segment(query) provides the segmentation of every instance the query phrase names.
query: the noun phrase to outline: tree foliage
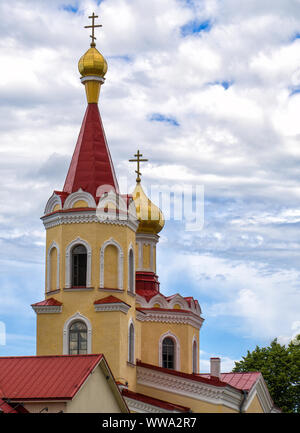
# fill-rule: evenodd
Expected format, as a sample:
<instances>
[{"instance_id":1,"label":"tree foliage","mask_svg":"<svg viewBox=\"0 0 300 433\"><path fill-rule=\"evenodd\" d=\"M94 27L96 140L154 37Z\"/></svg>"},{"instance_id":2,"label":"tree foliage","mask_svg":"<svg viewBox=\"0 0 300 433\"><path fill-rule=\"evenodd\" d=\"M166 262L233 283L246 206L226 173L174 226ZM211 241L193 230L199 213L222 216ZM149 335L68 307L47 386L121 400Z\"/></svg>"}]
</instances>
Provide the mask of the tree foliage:
<instances>
[{"instance_id":1,"label":"tree foliage","mask_svg":"<svg viewBox=\"0 0 300 433\"><path fill-rule=\"evenodd\" d=\"M283 412L295 412L300 413L300 334L290 342L288 346L280 345L275 338L268 347L261 348L257 346L253 352L248 351L247 355L239 362L235 362L235 366L232 372L261 371L275 405L280 408Z\"/></svg>"}]
</instances>

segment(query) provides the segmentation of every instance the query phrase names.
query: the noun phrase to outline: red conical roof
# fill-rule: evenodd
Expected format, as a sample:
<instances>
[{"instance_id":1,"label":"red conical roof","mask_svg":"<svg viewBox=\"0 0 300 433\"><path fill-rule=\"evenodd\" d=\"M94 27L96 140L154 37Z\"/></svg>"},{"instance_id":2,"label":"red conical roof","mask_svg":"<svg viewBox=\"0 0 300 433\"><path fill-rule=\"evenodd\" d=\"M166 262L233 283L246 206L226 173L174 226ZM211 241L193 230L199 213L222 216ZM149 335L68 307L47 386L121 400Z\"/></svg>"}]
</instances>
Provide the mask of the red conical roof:
<instances>
[{"instance_id":1,"label":"red conical roof","mask_svg":"<svg viewBox=\"0 0 300 433\"><path fill-rule=\"evenodd\" d=\"M77 191L81 188L82 190L91 193L96 200L96 191L99 186L108 185L112 186L118 194L118 185L112 161L106 139L97 103L89 103L87 107L77 142L64 185L63 191L67 193L72 193Z\"/></svg>"}]
</instances>

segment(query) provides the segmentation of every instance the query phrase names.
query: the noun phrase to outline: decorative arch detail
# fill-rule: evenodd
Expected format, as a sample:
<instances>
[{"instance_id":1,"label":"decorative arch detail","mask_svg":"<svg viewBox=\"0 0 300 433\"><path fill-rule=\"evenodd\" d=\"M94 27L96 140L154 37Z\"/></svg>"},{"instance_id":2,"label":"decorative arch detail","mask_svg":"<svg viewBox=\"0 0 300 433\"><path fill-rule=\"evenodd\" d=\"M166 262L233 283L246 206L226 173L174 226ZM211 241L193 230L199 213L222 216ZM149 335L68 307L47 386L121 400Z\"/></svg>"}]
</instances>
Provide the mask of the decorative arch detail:
<instances>
[{"instance_id":1,"label":"decorative arch detail","mask_svg":"<svg viewBox=\"0 0 300 433\"><path fill-rule=\"evenodd\" d=\"M89 208L96 208L96 203L94 198L90 193L86 192L81 189L77 190L79 191L70 194L66 199L64 203L63 209L66 209L73 208L74 204L78 201L83 201L87 202Z\"/></svg>"},{"instance_id":2,"label":"decorative arch detail","mask_svg":"<svg viewBox=\"0 0 300 433\"><path fill-rule=\"evenodd\" d=\"M59 247L58 245L54 240L49 247L48 249L47 256L47 280L46 278L47 284L46 291L49 292L51 291L51 271L52 273L51 266L51 262L50 257L52 249L55 248L57 251L57 258L56 277L56 289L59 289L60 275L60 256Z\"/></svg>"},{"instance_id":3,"label":"decorative arch detail","mask_svg":"<svg viewBox=\"0 0 300 433\"><path fill-rule=\"evenodd\" d=\"M105 241L101 247L100 252L100 288L104 288L104 257L105 249L108 245L112 245L116 247L118 251L118 287L119 289L123 289L123 266L124 258L123 251L119 243L117 242L112 238L108 239L110 240Z\"/></svg>"},{"instance_id":4,"label":"decorative arch detail","mask_svg":"<svg viewBox=\"0 0 300 433\"><path fill-rule=\"evenodd\" d=\"M67 246L66 251L65 261L66 265L65 274L65 286L66 288L70 288L72 283L71 272L72 274L72 248L78 245L84 245L87 251L87 268L86 283L86 287L91 287L91 268L92 250L88 242L84 240L79 237L78 237L75 239Z\"/></svg>"},{"instance_id":5,"label":"decorative arch detail","mask_svg":"<svg viewBox=\"0 0 300 433\"><path fill-rule=\"evenodd\" d=\"M77 313L70 317L65 323L63 329L63 355L68 355L69 353L69 330L72 324L76 321L79 321L84 322L87 328L87 354L93 353L92 352L92 326L90 320L86 317L81 314L82 313L77 312Z\"/></svg>"},{"instance_id":6,"label":"decorative arch detail","mask_svg":"<svg viewBox=\"0 0 300 433\"><path fill-rule=\"evenodd\" d=\"M168 337L174 340L175 346L174 354L175 358L175 364L174 369L178 371L180 370L180 344L179 340L176 335L169 331L161 335L159 342L159 366L161 367L163 366L162 357L163 340Z\"/></svg>"},{"instance_id":7,"label":"decorative arch detail","mask_svg":"<svg viewBox=\"0 0 300 433\"><path fill-rule=\"evenodd\" d=\"M60 196L55 193L53 193L51 197L49 199L47 203L45 208L44 213L46 215L52 212L53 212L54 206L59 205L61 209L62 208L62 204Z\"/></svg>"}]
</instances>

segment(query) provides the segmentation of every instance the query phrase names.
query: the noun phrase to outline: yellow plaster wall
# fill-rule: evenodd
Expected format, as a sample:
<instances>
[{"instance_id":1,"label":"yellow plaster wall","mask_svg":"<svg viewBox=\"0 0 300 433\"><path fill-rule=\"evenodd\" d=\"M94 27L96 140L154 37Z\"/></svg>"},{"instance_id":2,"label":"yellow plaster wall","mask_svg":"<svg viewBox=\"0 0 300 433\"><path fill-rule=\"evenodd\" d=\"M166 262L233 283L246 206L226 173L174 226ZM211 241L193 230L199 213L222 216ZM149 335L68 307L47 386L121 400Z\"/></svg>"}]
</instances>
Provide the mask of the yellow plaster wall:
<instances>
[{"instance_id":1,"label":"yellow plaster wall","mask_svg":"<svg viewBox=\"0 0 300 433\"><path fill-rule=\"evenodd\" d=\"M118 249L113 245L109 245L105 248L104 257L104 287L108 288L112 288L116 289L119 288L118 281Z\"/></svg>"},{"instance_id":2,"label":"yellow plaster wall","mask_svg":"<svg viewBox=\"0 0 300 433\"><path fill-rule=\"evenodd\" d=\"M192 373L193 369L192 358L192 348L193 336L196 335L198 347L199 349L199 330L196 328L188 324L165 323L151 322L141 322L141 361L147 363L159 366L159 342L162 335L169 331L176 336L180 344L180 370L187 373Z\"/></svg>"},{"instance_id":3,"label":"yellow plaster wall","mask_svg":"<svg viewBox=\"0 0 300 433\"><path fill-rule=\"evenodd\" d=\"M73 208L81 208L88 207L88 203L86 201L82 200L80 200L76 201L73 205Z\"/></svg>"},{"instance_id":4,"label":"yellow plaster wall","mask_svg":"<svg viewBox=\"0 0 300 433\"><path fill-rule=\"evenodd\" d=\"M143 248L143 268L146 270L150 270L150 258L151 250L150 245L145 245L144 243Z\"/></svg>"},{"instance_id":5,"label":"yellow plaster wall","mask_svg":"<svg viewBox=\"0 0 300 433\"><path fill-rule=\"evenodd\" d=\"M262 407L257 396L258 395L255 395L252 401L246 411L246 413L260 413L264 412Z\"/></svg>"},{"instance_id":6,"label":"yellow plaster wall","mask_svg":"<svg viewBox=\"0 0 300 433\"><path fill-rule=\"evenodd\" d=\"M131 317L135 323L135 296L127 293L128 285L128 250L130 244L135 245L135 232L129 228L125 226L92 222L93 223L66 224L54 227L48 229L46 239L46 255L53 240L58 244L60 253L60 292L48 295L63 303L62 312L55 314L37 314L37 355L63 354L63 331L65 322L72 316L78 312L90 320L92 327L92 353L104 353L115 377L126 378L130 384L131 389L135 389L136 373L135 366L128 365L128 325ZM88 242L92 250L91 263L91 290L75 289L70 291L65 289L65 254L67 246L79 237ZM123 290L112 291L99 288L100 284L100 254L101 246L110 238L119 243L123 251ZM107 246L105 250L104 265L104 283L118 287L115 283L118 277L117 266L118 250L112 246ZM127 314L119 311L113 312L95 312L94 301L106 297L112 294L131 306ZM53 256L53 265L51 269L51 278L54 283L54 263L55 259ZM140 345L136 344L136 350L140 352Z\"/></svg>"},{"instance_id":7,"label":"yellow plaster wall","mask_svg":"<svg viewBox=\"0 0 300 433\"><path fill-rule=\"evenodd\" d=\"M92 272L91 287L99 287L100 283L100 250L103 243L109 239L112 238L119 243L123 251L124 257L123 288L128 287L128 250L130 243L135 244L135 232L125 226L121 226L110 224L103 224L94 222L92 223L66 224L50 228L47 230L46 241L46 254L51 243L54 241L58 244L60 252L60 288L65 288L65 269L66 265L65 260L65 252L68 245L75 239L79 237L88 242L92 249Z\"/></svg>"},{"instance_id":8,"label":"yellow plaster wall","mask_svg":"<svg viewBox=\"0 0 300 433\"><path fill-rule=\"evenodd\" d=\"M120 413L121 410L117 401L99 365L88 378L74 399L67 403L66 410L67 413Z\"/></svg>"},{"instance_id":9,"label":"yellow plaster wall","mask_svg":"<svg viewBox=\"0 0 300 433\"><path fill-rule=\"evenodd\" d=\"M50 276L50 290L56 290L57 288L57 250L54 246L51 250L50 257L50 271L51 269Z\"/></svg>"},{"instance_id":10,"label":"yellow plaster wall","mask_svg":"<svg viewBox=\"0 0 300 433\"><path fill-rule=\"evenodd\" d=\"M61 208L60 204L56 204L54 207L52 212L54 212L61 209Z\"/></svg>"}]
</instances>

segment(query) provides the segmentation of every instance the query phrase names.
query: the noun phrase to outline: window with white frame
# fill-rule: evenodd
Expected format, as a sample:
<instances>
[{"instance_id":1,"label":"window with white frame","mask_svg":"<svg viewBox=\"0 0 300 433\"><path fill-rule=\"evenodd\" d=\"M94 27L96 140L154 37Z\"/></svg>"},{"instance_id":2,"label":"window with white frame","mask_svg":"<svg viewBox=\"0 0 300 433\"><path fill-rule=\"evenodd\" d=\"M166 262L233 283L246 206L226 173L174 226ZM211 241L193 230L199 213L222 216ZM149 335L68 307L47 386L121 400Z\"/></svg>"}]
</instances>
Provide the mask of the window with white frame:
<instances>
[{"instance_id":1,"label":"window with white frame","mask_svg":"<svg viewBox=\"0 0 300 433\"><path fill-rule=\"evenodd\" d=\"M134 364L135 358L134 351L135 353L135 332L133 323L130 323L128 335L128 362Z\"/></svg>"}]
</instances>

